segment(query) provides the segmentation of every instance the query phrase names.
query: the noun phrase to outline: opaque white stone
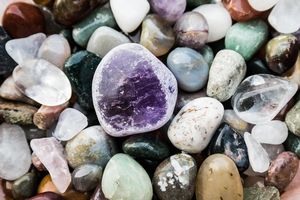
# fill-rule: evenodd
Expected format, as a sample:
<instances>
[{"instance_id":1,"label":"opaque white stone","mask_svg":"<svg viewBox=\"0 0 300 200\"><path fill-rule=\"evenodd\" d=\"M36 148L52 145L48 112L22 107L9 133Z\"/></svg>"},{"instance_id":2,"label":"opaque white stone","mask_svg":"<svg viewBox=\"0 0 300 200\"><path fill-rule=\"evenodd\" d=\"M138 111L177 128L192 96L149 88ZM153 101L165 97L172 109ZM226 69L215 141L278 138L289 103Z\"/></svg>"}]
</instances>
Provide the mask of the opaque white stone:
<instances>
[{"instance_id":1,"label":"opaque white stone","mask_svg":"<svg viewBox=\"0 0 300 200\"><path fill-rule=\"evenodd\" d=\"M185 106L179 112L172 121L170 125L168 131L168 136L173 145L178 148L189 153L198 153L205 149L210 141L213 135L220 124L222 120L224 114L224 110L223 106L220 102L215 99L207 97L201 97L203 98L198 98L190 102Z\"/></svg>"},{"instance_id":2,"label":"opaque white stone","mask_svg":"<svg viewBox=\"0 0 300 200\"><path fill-rule=\"evenodd\" d=\"M281 0L248 0L249 3L252 8L258 11L265 11L273 7L276 3L280 1ZM282 0L284 1L286 0Z\"/></svg>"},{"instance_id":3,"label":"opaque white stone","mask_svg":"<svg viewBox=\"0 0 300 200\"><path fill-rule=\"evenodd\" d=\"M231 26L232 25L232 21L231 17L229 13L222 5L218 4L205 4L198 7L193 10L203 15L205 18L208 24L209 29L208 42L213 42L221 39L224 38L227 32Z\"/></svg>"},{"instance_id":4,"label":"opaque white stone","mask_svg":"<svg viewBox=\"0 0 300 200\"><path fill-rule=\"evenodd\" d=\"M110 4L112 11L117 23L122 30L123 32L128 33L133 32L142 22L144 18L150 10L150 6L147 0L110 0Z\"/></svg>"}]
</instances>

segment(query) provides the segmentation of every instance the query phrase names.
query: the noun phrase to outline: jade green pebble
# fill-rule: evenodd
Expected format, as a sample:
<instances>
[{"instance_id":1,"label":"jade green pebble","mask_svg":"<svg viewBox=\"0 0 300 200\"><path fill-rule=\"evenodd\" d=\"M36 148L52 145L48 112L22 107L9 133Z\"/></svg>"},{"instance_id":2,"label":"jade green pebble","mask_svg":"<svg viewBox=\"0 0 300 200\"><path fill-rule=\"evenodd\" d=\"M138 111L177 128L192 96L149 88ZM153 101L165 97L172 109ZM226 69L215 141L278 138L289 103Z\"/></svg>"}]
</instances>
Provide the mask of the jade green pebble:
<instances>
[{"instance_id":1,"label":"jade green pebble","mask_svg":"<svg viewBox=\"0 0 300 200\"><path fill-rule=\"evenodd\" d=\"M29 172L13 182L12 191L14 199L18 200L22 200L30 197L34 195L37 189L38 183L36 173L32 172Z\"/></svg>"},{"instance_id":2,"label":"jade green pebble","mask_svg":"<svg viewBox=\"0 0 300 200\"><path fill-rule=\"evenodd\" d=\"M212 0L187 0L187 3L188 7L193 8L197 7L204 4L208 4L212 3Z\"/></svg>"},{"instance_id":3,"label":"jade green pebble","mask_svg":"<svg viewBox=\"0 0 300 200\"><path fill-rule=\"evenodd\" d=\"M287 124L289 130L296 135L300 137L300 101L298 101L294 106L287 114L285 119L285 123Z\"/></svg>"},{"instance_id":4,"label":"jade green pebble","mask_svg":"<svg viewBox=\"0 0 300 200\"><path fill-rule=\"evenodd\" d=\"M103 192L106 198L110 200L151 200L153 195L153 191L151 181L149 176L142 166L131 157L125 154L120 153L112 157L108 163L104 171L101 184Z\"/></svg>"},{"instance_id":5,"label":"jade green pebble","mask_svg":"<svg viewBox=\"0 0 300 200\"><path fill-rule=\"evenodd\" d=\"M210 67L212 63L214 58L214 53L211 47L207 45L204 45L198 52L201 54L204 59L208 64Z\"/></svg>"},{"instance_id":6,"label":"jade green pebble","mask_svg":"<svg viewBox=\"0 0 300 200\"><path fill-rule=\"evenodd\" d=\"M96 69L101 60L101 58L94 54L87 51L79 51L78 53L72 54L70 58L65 62L64 71L71 83L73 90L76 94L78 97L78 103L85 109L89 110L93 108L92 95L92 80Z\"/></svg>"},{"instance_id":7,"label":"jade green pebble","mask_svg":"<svg viewBox=\"0 0 300 200\"><path fill-rule=\"evenodd\" d=\"M280 200L280 194L277 188L272 186L263 187L253 186L254 187L249 187L244 189L244 200Z\"/></svg>"},{"instance_id":8,"label":"jade green pebble","mask_svg":"<svg viewBox=\"0 0 300 200\"><path fill-rule=\"evenodd\" d=\"M230 49L235 51L239 53L243 56L245 60L247 60L251 59L254 54L259 50L266 41L268 36L268 27L266 23L264 21L260 20L252 20L250 21L237 23L230 28L226 35L225 40L225 45L226 49Z\"/></svg>"},{"instance_id":9,"label":"jade green pebble","mask_svg":"<svg viewBox=\"0 0 300 200\"><path fill-rule=\"evenodd\" d=\"M96 29L102 26L107 26L113 28L115 28L117 25L111 10L107 8L100 7L96 9L88 16L86 18L75 25L74 26L72 34L74 39L77 44L83 47L87 45L89 39L93 33Z\"/></svg>"},{"instance_id":10,"label":"jade green pebble","mask_svg":"<svg viewBox=\"0 0 300 200\"><path fill-rule=\"evenodd\" d=\"M289 133L288 137L284 144L285 149L286 151L290 151L294 153L299 157L300 157L300 137L297 136L291 133Z\"/></svg>"}]
</instances>

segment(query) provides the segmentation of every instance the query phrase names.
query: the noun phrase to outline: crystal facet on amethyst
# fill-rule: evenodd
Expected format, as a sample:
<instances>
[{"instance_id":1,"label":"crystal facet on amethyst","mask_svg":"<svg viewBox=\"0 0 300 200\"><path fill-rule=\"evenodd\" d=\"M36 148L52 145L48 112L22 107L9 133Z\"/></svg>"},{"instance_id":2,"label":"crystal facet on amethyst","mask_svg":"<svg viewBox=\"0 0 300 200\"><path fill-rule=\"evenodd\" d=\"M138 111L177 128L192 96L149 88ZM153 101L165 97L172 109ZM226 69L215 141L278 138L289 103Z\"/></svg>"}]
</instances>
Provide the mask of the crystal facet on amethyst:
<instances>
[{"instance_id":1,"label":"crystal facet on amethyst","mask_svg":"<svg viewBox=\"0 0 300 200\"><path fill-rule=\"evenodd\" d=\"M94 76L92 89L94 106L100 123L108 134L118 137L151 131L159 128L165 124L171 117L175 104L177 96L177 83L173 74L169 71L165 65L161 62L143 46L136 44L126 44L116 47L103 58L96 71Z\"/></svg>"}]
</instances>

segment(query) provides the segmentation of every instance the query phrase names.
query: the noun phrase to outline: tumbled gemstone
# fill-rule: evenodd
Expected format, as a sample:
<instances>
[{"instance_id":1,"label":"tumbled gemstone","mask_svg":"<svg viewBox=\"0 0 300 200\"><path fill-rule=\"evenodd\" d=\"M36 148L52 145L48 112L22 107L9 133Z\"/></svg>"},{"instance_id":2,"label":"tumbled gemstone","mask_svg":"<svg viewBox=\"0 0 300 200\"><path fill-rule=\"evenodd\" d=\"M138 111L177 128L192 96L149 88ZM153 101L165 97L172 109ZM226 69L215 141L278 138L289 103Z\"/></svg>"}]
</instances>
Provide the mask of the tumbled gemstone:
<instances>
[{"instance_id":1,"label":"tumbled gemstone","mask_svg":"<svg viewBox=\"0 0 300 200\"><path fill-rule=\"evenodd\" d=\"M165 65L160 61L145 48L137 44L124 44L115 48L106 55L99 64L94 76L92 89L94 106L99 120L102 126L107 133L114 136L122 136L152 131L162 127L170 118L173 112L177 96L177 83L175 78Z\"/></svg>"},{"instance_id":2,"label":"tumbled gemstone","mask_svg":"<svg viewBox=\"0 0 300 200\"><path fill-rule=\"evenodd\" d=\"M258 11L264 11L269 9L273 7L279 0L263 0L265 1L257 0L248 0L249 3L251 7Z\"/></svg>"}]
</instances>

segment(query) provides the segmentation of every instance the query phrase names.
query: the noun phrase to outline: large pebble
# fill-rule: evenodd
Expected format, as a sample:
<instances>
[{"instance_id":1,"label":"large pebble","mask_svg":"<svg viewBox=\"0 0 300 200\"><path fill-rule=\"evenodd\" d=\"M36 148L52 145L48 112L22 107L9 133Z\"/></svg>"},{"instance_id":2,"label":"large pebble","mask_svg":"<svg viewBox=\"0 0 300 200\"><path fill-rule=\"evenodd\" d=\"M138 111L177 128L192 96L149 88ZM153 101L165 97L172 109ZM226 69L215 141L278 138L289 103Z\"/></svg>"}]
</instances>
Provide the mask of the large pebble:
<instances>
[{"instance_id":1,"label":"large pebble","mask_svg":"<svg viewBox=\"0 0 300 200\"><path fill-rule=\"evenodd\" d=\"M191 153L198 153L205 149L209 143L214 133L220 124L224 113L224 109L222 104L218 101L212 98L207 97L203 97L194 100L190 102L180 110L180 112L176 115L168 129L168 136L173 145L179 149Z\"/></svg>"},{"instance_id":2,"label":"large pebble","mask_svg":"<svg viewBox=\"0 0 300 200\"><path fill-rule=\"evenodd\" d=\"M25 134L21 127L4 123L0 124L0 178L8 180L14 180L22 176L27 173L31 165L31 155L28 143L27 143Z\"/></svg>"},{"instance_id":3,"label":"large pebble","mask_svg":"<svg viewBox=\"0 0 300 200\"><path fill-rule=\"evenodd\" d=\"M224 155L220 154L215 154L208 157L202 164L199 170L197 175L196 188L196 199L199 200L243 200L243 188L238 170L234 163L231 159Z\"/></svg>"},{"instance_id":4,"label":"large pebble","mask_svg":"<svg viewBox=\"0 0 300 200\"><path fill-rule=\"evenodd\" d=\"M201 54L194 50L189 48L177 48L171 52L168 56L167 60L167 64L169 68L175 76L178 82L180 88L186 91L190 92L194 92L201 89L206 85L208 78L209 67L207 63Z\"/></svg>"},{"instance_id":5,"label":"large pebble","mask_svg":"<svg viewBox=\"0 0 300 200\"><path fill-rule=\"evenodd\" d=\"M287 114L285 119L285 123L286 123L288 127L291 132L298 136L300 136L300 101L298 101L294 106Z\"/></svg>"},{"instance_id":6,"label":"large pebble","mask_svg":"<svg viewBox=\"0 0 300 200\"><path fill-rule=\"evenodd\" d=\"M234 51L230 50L220 50L215 57L210 69L207 87L207 95L211 97L215 98L222 102L228 100L235 92L238 86L245 76L246 74L246 65L245 61L242 56Z\"/></svg>"},{"instance_id":7,"label":"large pebble","mask_svg":"<svg viewBox=\"0 0 300 200\"><path fill-rule=\"evenodd\" d=\"M111 158L106 167L104 171L101 185L104 194L107 199L112 200L120 200L118 199L127 200L151 200L153 195L153 191L151 181L146 171L133 159L129 156L125 154L117 154Z\"/></svg>"},{"instance_id":8,"label":"large pebble","mask_svg":"<svg viewBox=\"0 0 300 200\"><path fill-rule=\"evenodd\" d=\"M155 171L154 176L152 181L155 192L161 200L191 200L194 194L195 186L195 181L197 173L197 168L196 161L190 156L186 154L182 153L183 154L177 154L172 156L164 161L159 165Z\"/></svg>"}]
</instances>

